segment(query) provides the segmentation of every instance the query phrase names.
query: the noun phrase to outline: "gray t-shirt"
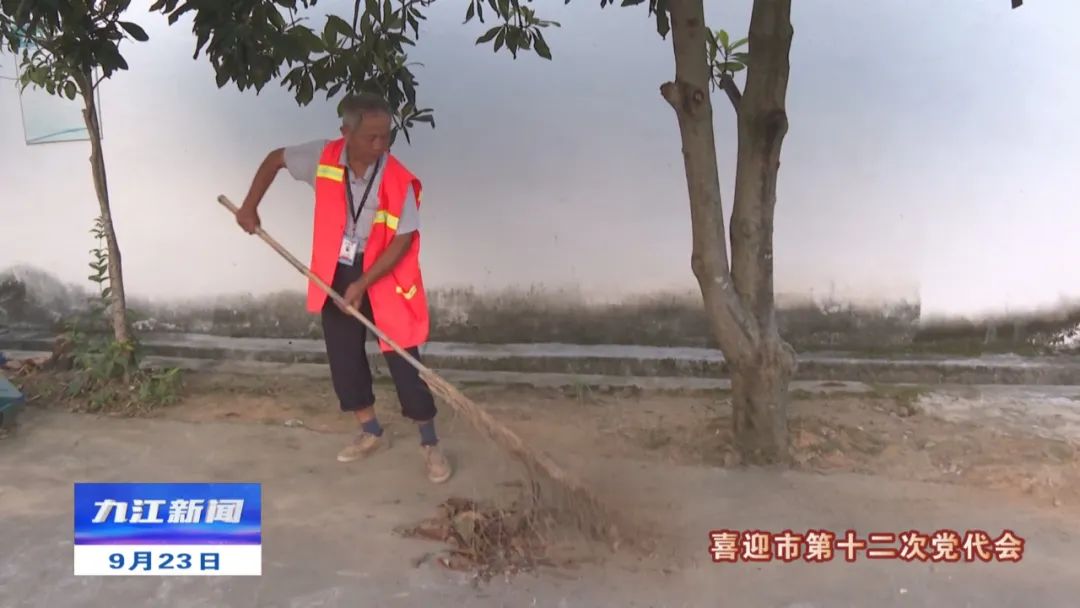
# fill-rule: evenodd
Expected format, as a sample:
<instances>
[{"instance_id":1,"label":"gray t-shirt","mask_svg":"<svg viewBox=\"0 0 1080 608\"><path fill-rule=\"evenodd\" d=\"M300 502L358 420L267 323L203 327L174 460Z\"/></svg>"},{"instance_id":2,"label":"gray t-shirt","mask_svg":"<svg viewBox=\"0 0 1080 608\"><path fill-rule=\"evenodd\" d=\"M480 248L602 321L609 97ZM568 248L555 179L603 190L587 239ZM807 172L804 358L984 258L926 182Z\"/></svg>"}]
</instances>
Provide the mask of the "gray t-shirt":
<instances>
[{"instance_id":1,"label":"gray t-shirt","mask_svg":"<svg viewBox=\"0 0 1080 608\"><path fill-rule=\"evenodd\" d=\"M347 204L345 236L353 236L358 245L357 251L362 252L367 241L378 205L377 195L386 163L386 154L379 163L379 173L373 176L374 166L368 168L365 176L358 176L348 169L349 184L356 206L360 205L369 181L374 180L367 200L355 223ZM316 140L284 148L284 157L287 170L294 179L307 183L314 188L318 164L328 140ZM419 214L415 193L411 187L409 197L404 206L396 230L396 234L406 234L419 230ZM343 148L340 162L341 166L347 166L346 152ZM352 259L340 261L352 264Z\"/></svg>"}]
</instances>

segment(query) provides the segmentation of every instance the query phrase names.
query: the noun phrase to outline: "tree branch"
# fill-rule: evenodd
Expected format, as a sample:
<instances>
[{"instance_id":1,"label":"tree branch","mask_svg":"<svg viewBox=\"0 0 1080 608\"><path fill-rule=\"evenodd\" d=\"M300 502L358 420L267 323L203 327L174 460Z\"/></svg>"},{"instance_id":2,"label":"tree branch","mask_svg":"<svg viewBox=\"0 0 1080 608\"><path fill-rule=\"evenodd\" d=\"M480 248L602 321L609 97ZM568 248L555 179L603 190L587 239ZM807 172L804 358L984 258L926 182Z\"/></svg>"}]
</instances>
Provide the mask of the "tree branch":
<instances>
[{"instance_id":1,"label":"tree branch","mask_svg":"<svg viewBox=\"0 0 1080 608\"><path fill-rule=\"evenodd\" d=\"M749 36L753 59L748 68L744 94L739 102L738 121L738 159L731 226L732 277L740 298L746 303L762 331L775 336L777 332L775 321L773 253L774 214L777 197L777 185L782 143L787 131L786 97L790 67L789 55L793 32L790 20L791 0L774 0L767 2L755 1L750 23Z\"/></svg>"},{"instance_id":2,"label":"tree branch","mask_svg":"<svg viewBox=\"0 0 1080 608\"><path fill-rule=\"evenodd\" d=\"M684 105L683 96L676 82L667 82L661 85L660 90L661 95L671 106L677 113Z\"/></svg>"},{"instance_id":3,"label":"tree branch","mask_svg":"<svg viewBox=\"0 0 1080 608\"><path fill-rule=\"evenodd\" d=\"M741 106L742 94L731 75L726 73L720 77L720 87L724 90L737 115Z\"/></svg>"},{"instance_id":4,"label":"tree branch","mask_svg":"<svg viewBox=\"0 0 1080 608\"><path fill-rule=\"evenodd\" d=\"M352 28L354 36L353 42L351 48L355 49L356 39L356 32L360 11L360 7L362 0L355 0L354 5L354 12L352 22Z\"/></svg>"}]
</instances>

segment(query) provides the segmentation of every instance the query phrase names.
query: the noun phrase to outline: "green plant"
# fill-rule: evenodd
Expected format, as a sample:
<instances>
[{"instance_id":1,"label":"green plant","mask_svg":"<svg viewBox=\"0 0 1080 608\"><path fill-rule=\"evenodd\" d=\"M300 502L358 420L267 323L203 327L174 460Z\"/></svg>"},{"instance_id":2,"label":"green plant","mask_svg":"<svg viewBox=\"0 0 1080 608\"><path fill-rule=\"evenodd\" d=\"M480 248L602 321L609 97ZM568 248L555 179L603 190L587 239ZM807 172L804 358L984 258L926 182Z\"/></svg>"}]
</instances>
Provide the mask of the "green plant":
<instances>
[{"instance_id":1,"label":"green plant","mask_svg":"<svg viewBox=\"0 0 1080 608\"><path fill-rule=\"evenodd\" d=\"M714 87L722 78L733 76L735 72L743 71L747 66L749 59L749 53L736 51L748 43L749 39L745 37L735 41L730 41L730 35L724 29L706 32L707 40L707 50L710 64L713 75L713 81Z\"/></svg>"},{"instance_id":2,"label":"green plant","mask_svg":"<svg viewBox=\"0 0 1080 608\"><path fill-rule=\"evenodd\" d=\"M68 398L80 401L79 411L117 411L129 413L143 412L175 402L182 385L182 376L179 369L149 370L141 368L141 347L135 335L129 332L127 341L118 341L109 329L108 320L112 303L108 269L109 261L103 218L97 218L91 233L97 240L98 246L90 250L91 259L89 266L93 272L87 278L98 286L98 295L90 300L87 310L71 319L60 338L71 364L71 374L64 391Z\"/></svg>"}]
</instances>

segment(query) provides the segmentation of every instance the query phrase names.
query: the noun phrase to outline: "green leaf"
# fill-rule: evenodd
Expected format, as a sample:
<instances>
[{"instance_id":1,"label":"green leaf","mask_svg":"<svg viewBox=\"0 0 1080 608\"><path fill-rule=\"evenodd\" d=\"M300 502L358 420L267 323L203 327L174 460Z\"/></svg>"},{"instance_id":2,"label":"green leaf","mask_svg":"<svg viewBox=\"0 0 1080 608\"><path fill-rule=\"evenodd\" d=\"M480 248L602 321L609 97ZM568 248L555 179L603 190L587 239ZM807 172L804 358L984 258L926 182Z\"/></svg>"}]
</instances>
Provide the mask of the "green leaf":
<instances>
[{"instance_id":1,"label":"green leaf","mask_svg":"<svg viewBox=\"0 0 1080 608\"><path fill-rule=\"evenodd\" d=\"M128 70L128 64L116 47L116 46L110 43L106 43L100 47L100 53L97 58L98 64L102 69L106 76L117 70Z\"/></svg>"},{"instance_id":2,"label":"green leaf","mask_svg":"<svg viewBox=\"0 0 1080 608\"><path fill-rule=\"evenodd\" d=\"M724 30L722 29L717 32L717 39L719 40L720 44L725 50L729 50L729 43L730 45L729 34Z\"/></svg>"},{"instance_id":3,"label":"green leaf","mask_svg":"<svg viewBox=\"0 0 1080 608\"><path fill-rule=\"evenodd\" d=\"M748 43L748 38L743 38L733 43L729 46L729 50L733 50L741 47Z\"/></svg>"},{"instance_id":4,"label":"green leaf","mask_svg":"<svg viewBox=\"0 0 1080 608\"><path fill-rule=\"evenodd\" d=\"M506 34L506 30L501 28L500 29L495 39L494 50L496 52L502 48L505 42Z\"/></svg>"},{"instance_id":5,"label":"green leaf","mask_svg":"<svg viewBox=\"0 0 1080 608\"><path fill-rule=\"evenodd\" d=\"M670 23L666 11L657 9L656 13L657 31L665 39L670 30Z\"/></svg>"},{"instance_id":6,"label":"green leaf","mask_svg":"<svg viewBox=\"0 0 1080 608\"><path fill-rule=\"evenodd\" d=\"M524 30L518 27L513 27L509 29L507 37L507 45L516 58L517 51L522 50L527 50L529 46Z\"/></svg>"},{"instance_id":7,"label":"green leaf","mask_svg":"<svg viewBox=\"0 0 1080 608\"><path fill-rule=\"evenodd\" d=\"M355 36L355 33L350 24L337 15L330 15L328 18L328 26L332 26L334 30L344 37L351 38Z\"/></svg>"},{"instance_id":8,"label":"green leaf","mask_svg":"<svg viewBox=\"0 0 1080 608\"><path fill-rule=\"evenodd\" d=\"M745 69L745 67L742 63L734 62L725 62L720 65L720 70L728 72L736 72Z\"/></svg>"},{"instance_id":9,"label":"green leaf","mask_svg":"<svg viewBox=\"0 0 1080 608\"><path fill-rule=\"evenodd\" d=\"M310 77L305 77L300 80L300 85L297 92L297 99L302 105L306 105L312 101L314 94L314 89Z\"/></svg>"},{"instance_id":10,"label":"green leaf","mask_svg":"<svg viewBox=\"0 0 1080 608\"><path fill-rule=\"evenodd\" d=\"M64 84L64 92L66 97L70 100L74 100L77 94L77 90L74 82L69 81Z\"/></svg>"},{"instance_id":11,"label":"green leaf","mask_svg":"<svg viewBox=\"0 0 1080 608\"><path fill-rule=\"evenodd\" d=\"M310 29L306 27L299 27L299 38L308 55L325 51L327 47L323 40Z\"/></svg>"},{"instance_id":12,"label":"green leaf","mask_svg":"<svg viewBox=\"0 0 1080 608\"><path fill-rule=\"evenodd\" d=\"M374 18L366 15L362 18L359 21L360 32L359 30L359 37L363 40L370 40L375 39Z\"/></svg>"},{"instance_id":13,"label":"green leaf","mask_svg":"<svg viewBox=\"0 0 1080 608\"><path fill-rule=\"evenodd\" d=\"M324 25L322 36L324 43L328 46L335 46L337 41L337 31L333 26L331 21L328 20Z\"/></svg>"},{"instance_id":14,"label":"green leaf","mask_svg":"<svg viewBox=\"0 0 1080 608\"><path fill-rule=\"evenodd\" d=\"M545 59L552 60L552 55L550 49L545 40L540 32L536 32L534 36L534 43L536 54Z\"/></svg>"},{"instance_id":15,"label":"green leaf","mask_svg":"<svg viewBox=\"0 0 1080 608\"><path fill-rule=\"evenodd\" d=\"M510 7L509 0L498 0L498 10L499 14L505 18L509 15L510 11Z\"/></svg>"},{"instance_id":16,"label":"green leaf","mask_svg":"<svg viewBox=\"0 0 1080 608\"><path fill-rule=\"evenodd\" d=\"M494 39L496 36L501 34L502 30L502 26L497 26L491 28L483 35L477 39L476 44L481 44L486 43Z\"/></svg>"},{"instance_id":17,"label":"green leaf","mask_svg":"<svg viewBox=\"0 0 1080 608\"><path fill-rule=\"evenodd\" d=\"M146 32L138 25L132 22L120 21L119 24L131 37L138 41L143 42L147 41L149 38Z\"/></svg>"},{"instance_id":18,"label":"green leaf","mask_svg":"<svg viewBox=\"0 0 1080 608\"><path fill-rule=\"evenodd\" d=\"M465 23L467 23L473 19L475 15L476 11L476 6L474 3L470 2L465 18Z\"/></svg>"}]
</instances>

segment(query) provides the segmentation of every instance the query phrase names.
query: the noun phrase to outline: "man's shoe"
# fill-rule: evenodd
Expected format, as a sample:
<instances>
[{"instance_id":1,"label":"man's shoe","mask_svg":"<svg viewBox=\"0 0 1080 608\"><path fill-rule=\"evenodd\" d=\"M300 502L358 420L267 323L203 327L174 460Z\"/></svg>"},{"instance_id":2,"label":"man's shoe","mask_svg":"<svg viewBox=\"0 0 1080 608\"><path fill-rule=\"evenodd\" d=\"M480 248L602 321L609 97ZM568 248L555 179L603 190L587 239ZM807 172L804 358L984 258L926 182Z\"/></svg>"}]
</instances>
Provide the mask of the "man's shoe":
<instances>
[{"instance_id":1,"label":"man's shoe","mask_svg":"<svg viewBox=\"0 0 1080 608\"><path fill-rule=\"evenodd\" d=\"M442 483L448 480L452 474L452 470L448 461L437 446L422 446L422 450L425 460L428 479L434 483Z\"/></svg>"},{"instance_id":2,"label":"man's shoe","mask_svg":"<svg viewBox=\"0 0 1080 608\"><path fill-rule=\"evenodd\" d=\"M340 462L351 462L369 456L380 449L385 447L389 447L389 436L384 432L382 436L376 436L366 432L361 432L355 436L352 443L344 448L338 454L336 459Z\"/></svg>"}]
</instances>

